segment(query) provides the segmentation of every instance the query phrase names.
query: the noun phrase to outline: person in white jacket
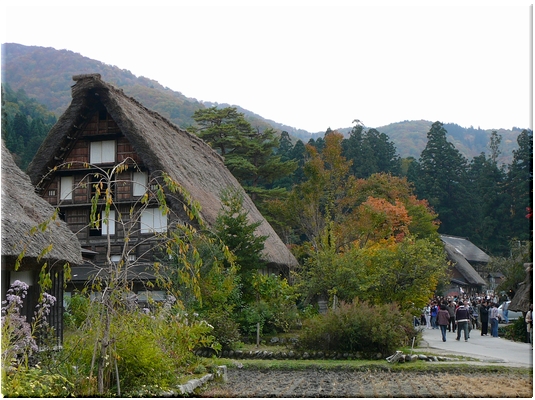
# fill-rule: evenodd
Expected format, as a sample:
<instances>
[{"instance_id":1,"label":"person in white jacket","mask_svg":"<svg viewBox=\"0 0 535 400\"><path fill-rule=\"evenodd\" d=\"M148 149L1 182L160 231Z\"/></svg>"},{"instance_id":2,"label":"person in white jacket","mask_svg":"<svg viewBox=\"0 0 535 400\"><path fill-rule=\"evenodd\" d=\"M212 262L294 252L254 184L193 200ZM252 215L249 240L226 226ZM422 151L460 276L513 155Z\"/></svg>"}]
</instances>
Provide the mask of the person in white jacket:
<instances>
[{"instance_id":1,"label":"person in white jacket","mask_svg":"<svg viewBox=\"0 0 535 400\"><path fill-rule=\"evenodd\" d=\"M425 308L424 306L424 312L426 323L426 328L428 329L432 329L431 322L431 308L429 303Z\"/></svg>"}]
</instances>

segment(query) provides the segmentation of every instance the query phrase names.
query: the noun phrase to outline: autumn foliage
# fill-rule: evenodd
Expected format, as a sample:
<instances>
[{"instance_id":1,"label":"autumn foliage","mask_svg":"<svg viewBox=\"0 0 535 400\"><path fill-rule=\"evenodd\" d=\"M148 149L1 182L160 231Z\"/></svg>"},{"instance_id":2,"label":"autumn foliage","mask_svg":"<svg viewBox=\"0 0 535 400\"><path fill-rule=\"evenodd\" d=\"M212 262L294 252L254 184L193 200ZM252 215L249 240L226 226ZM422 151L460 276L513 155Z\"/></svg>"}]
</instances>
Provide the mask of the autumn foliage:
<instances>
[{"instance_id":1,"label":"autumn foliage","mask_svg":"<svg viewBox=\"0 0 535 400\"><path fill-rule=\"evenodd\" d=\"M440 279L444 278L446 267L445 258L437 231L438 227L437 217L425 201L417 199L407 179L385 174L375 174L366 179L356 179L350 172L351 163L342 156L342 135L336 132L325 135L325 146L321 152L311 145L307 147L309 159L305 167L306 181L294 187L286 202L271 203L272 208L281 210L280 215L286 217L286 225L292 227L294 237L306 238L297 248L303 267L296 279L303 293L305 302L309 302L318 297L351 301L356 297L374 304L384 304L396 302L403 309L415 309L422 306L433 293Z\"/></svg>"}]
</instances>

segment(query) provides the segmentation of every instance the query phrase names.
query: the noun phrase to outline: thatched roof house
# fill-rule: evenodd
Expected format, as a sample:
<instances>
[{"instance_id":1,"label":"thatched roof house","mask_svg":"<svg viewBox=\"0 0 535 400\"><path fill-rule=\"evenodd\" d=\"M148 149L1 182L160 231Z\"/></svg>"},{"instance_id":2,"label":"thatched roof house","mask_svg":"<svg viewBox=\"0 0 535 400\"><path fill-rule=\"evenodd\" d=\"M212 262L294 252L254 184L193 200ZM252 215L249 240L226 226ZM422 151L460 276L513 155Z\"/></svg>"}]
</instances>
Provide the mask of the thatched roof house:
<instances>
[{"instance_id":1,"label":"thatched roof house","mask_svg":"<svg viewBox=\"0 0 535 400\"><path fill-rule=\"evenodd\" d=\"M223 189L234 188L242 192L244 197L243 207L247 212L251 222L262 222L255 233L267 237L263 257L269 265L281 267L293 267L297 265L296 259L261 214L235 178L225 166L222 159L211 147L198 137L178 127L157 113L146 108L136 100L125 95L123 91L101 80L100 74L89 74L72 77L77 82L72 88L72 103L51 130L28 168L28 173L34 185L39 186L43 176L61 160L70 151L69 140L76 137L81 128L88 122L85 120L88 110L94 110L97 101L103 106L149 172L164 171L173 179L182 185L202 207L201 215L209 227L213 225L222 206L220 196ZM175 204L176 208L183 206Z\"/></svg>"},{"instance_id":2,"label":"thatched roof house","mask_svg":"<svg viewBox=\"0 0 535 400\"><path fill-rule=\"evenodd\" d=\"M533 262L524 264L526 271L526 278L519 287L512 300L509 306L509 310L516 311L527 312L530 306L533 302Z\"/></svg>"},{"instance_id":3,"label":"thatched roof house","mask_svg":"<svg viewBox=\"0 0 535 400\"><path fill-rule=\"evenodd\" d=\"M476 246L466 238L454 236L446 235L440 235L441 239L444 243L449 245L455 248L456 252L462 256L466 260L471 263L487 263L490 261L490 257L486 253Z\"/></svg>"},{"instance_id":4,"label":"thatched roof house","mask_svg":"<svg viewBox=\"0 0 535 400\"><path fill-rule=\"evenodd\" d=\"M39 274L43 265L47 262L47 271L51 273L52 285L48 292L56 298L56 303L52 308L49 317L49 324L54 327L59 344L61 343L63 332L63 266L67 262L74 266L82 263L81 246L76 236L60 218L49 222L45 230L36 229L39 225L47 222L54 214L54 208L46 201L37 195L27 175L22 172L16 165L10 153L2 142L1 161L2 175L1 179L2 183L1 236L2 240L1 247L1 289L3 299L10 285L16 280L24 281L29 287L22 312L26 316L27 322L31 321L40 293L40 288L38 284ZM16 260L22 255L20 265L16 271ZM41 257L43 252L48 246L52 246L50 251Z\"/></svg>"},{"instance_id":5,"label":"thatched roof house","mask_svg":"<svg viewBox=\"0 0 535 400\"><path fill-rule=\"evenodd\" d=\"M35 193L35 189L27 175L16 166L11 155L2 141L2 208L1 212L2 226L1 230L2 244L2 270L13 270L17 259L24 251L24 255L20 267L20 271L40 269L45 260L49 264L68 262L72 264L82 264L81 247L74 233L59 218L48 225L48 229L43 232L39 230L30 235L31 231L53 215L54 209L51 205ZM38 261L39 254L49 245L53 245L51 251Z\"/></svg>"},{"instance_id":6,"label":"thatched roof house","mask_svg":"<svg viewBox=\"0 0 535 400\"><path fill-rule=\"evenodd\" d=\"M459 287L466 291L481 292L487 283L476 270L474 266L486 264L489 261L490 257L467 239L453 236L441 235L448 260L451 262L450 291L451 293L455 292Z\"/></svg>"}]
</instances>

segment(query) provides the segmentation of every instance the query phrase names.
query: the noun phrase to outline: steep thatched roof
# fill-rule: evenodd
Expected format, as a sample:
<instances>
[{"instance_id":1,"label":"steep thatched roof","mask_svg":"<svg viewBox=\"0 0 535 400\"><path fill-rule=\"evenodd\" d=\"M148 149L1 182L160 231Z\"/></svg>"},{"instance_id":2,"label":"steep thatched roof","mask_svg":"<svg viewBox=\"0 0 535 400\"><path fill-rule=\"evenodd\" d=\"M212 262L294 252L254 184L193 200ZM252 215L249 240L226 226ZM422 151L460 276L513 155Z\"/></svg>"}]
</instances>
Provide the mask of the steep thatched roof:
<instances>
[{"instance_id":1,"label":"steep thatched roof","mask_svg":"<svg viewBox=\"0 0 535 400\"><path fill-rule=\"evenodd\" d=\"M21 171L15 164L11 155L2 141L1 163L2 173L2 183L1 187L2 199L1 219L2 255L2 269L14 269L15 261L23 251L24 257L20 266L21 270L33 269L39 267L37 259L41 252L52 244L52 250L42 258L50 264L57 261L62 262L67 261L72 264L82 264L81 247L75 235L64 222L58 219L49 224L46 230L30 234L31 230L50 218L55 211L51 205L36 194L28 176Z\"/></svg>"},{"instance_id":2,"label":"steep thatched roof","mask_svg":"<svg viewBox=\"0 0 535 400\"><path fill-rule=\"evenodd\" d=\"M480 249L467 239L465 238L447 235L440 235L442 241L454 247L467 261L472 262L476 262L487 263L490 261L490 257L486 253Z\"/></svg>"},{"instance_id":3,"label":"steep thatched roof","mask_svg":"<svg viewBox=\"0 0 535 400\"><path fill-rule=\"evenodd\" d=\"M34 184L38 183L43 175L47 173L47 166L53 165L54 156L58 154L62 140L68 135L74 135L77 126L82 123L80 117L91 102L97 97L120 128L146 166L151 171L164 171L183 186L202 207L201 215L209 226L213 225L221 208L221 191L230 187L240 190L244 196L243 206L252 222L262 221L256 232L258 235L267 236L264 252L264 260L277 265L296 266L297 261L269 224L263 217L235 178L225 166L222 159L211 147L198 137L176 126L157 113L146 108L134 99L127 96L119 89L101 80L99 74L73 76L76 83L72 88L73 101L52 129L35 156L28 169L28 173Z\"/></svg>"},{"instance_id":4,"label":"steep thatched roof","mask_svg":"<svg viewBox=\"0 0 535 400\"><path fill-rule=\"evenodd\" d=\"M454 263L454 267L459 271L466 281L467 284L474 285L486 285L486 282L477 272L457 249L451 245L445 242L445 249L449 259Z\"/></svg>"},{"instance_id":5,"label":"steep thatched roof","mask_svg":"<svg viewBox=\"0 0 535 400\"><path fill-rule=\"evenodd\" d=\"M529 310L529 306L533 303L533 263L526 263L524 265L526 269L526 278L520 286L510 303L509 308L512 311L520 311L525 312Z\"/></svg>"}]
</instances>

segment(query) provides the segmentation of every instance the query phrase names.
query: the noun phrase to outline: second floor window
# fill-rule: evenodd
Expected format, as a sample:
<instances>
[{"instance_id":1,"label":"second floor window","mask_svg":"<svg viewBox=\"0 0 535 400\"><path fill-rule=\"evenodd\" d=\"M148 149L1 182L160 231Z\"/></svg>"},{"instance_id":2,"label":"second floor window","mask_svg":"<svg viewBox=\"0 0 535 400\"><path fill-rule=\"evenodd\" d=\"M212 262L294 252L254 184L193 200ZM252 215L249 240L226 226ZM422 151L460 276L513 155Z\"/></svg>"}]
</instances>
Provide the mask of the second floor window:
<instances>
[{"instance_id":1,"label":"second floor window","mask_svg":"<svg viewBox=\"0 0 535 400\"><path fill-rule=\"evenodd\" d=\"M148 176L147 172L134 172L133 175L133 196L143 196L145 193L147 189Z\"/></svg>"},{"instance_id":2,"label":"second floor window","mask_svg":"<svg viewBox=\"0 0 535 400\"><path fill-rule=\"evenodd\" d=\"M90 164L115 163L116 144L115 140L109 140L107 141L96 141L90 143Z\"/></svg>"}]
</instances>

